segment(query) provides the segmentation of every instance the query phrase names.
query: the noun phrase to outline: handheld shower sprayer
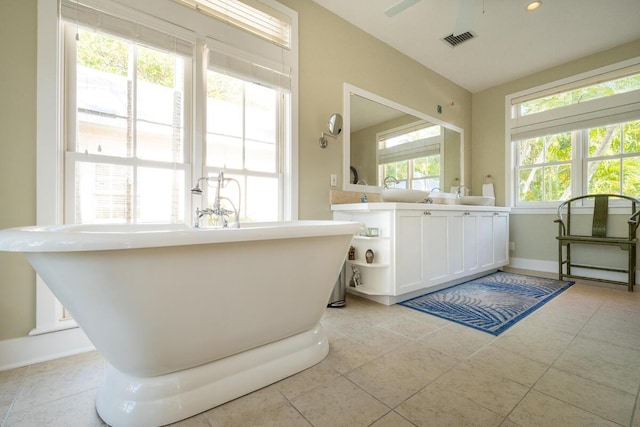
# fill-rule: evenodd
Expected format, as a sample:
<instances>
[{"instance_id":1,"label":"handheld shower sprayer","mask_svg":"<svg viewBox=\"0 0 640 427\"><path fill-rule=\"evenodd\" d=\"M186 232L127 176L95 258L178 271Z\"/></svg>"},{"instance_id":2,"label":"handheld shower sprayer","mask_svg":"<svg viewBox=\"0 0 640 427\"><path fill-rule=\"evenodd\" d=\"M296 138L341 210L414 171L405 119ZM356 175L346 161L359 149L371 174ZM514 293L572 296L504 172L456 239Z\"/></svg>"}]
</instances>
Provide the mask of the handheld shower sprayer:
<instances>
[{"instance_id":1,"label":"handheld shower sprayer","mask_svg":"<svg viewBox=\"0 0 640 427\"><path fill-rule=\"evenodd\" d=\"M227 227L229 214L234 214L236 221L236 227L240 226L239 216L240 204L241 200L240 193L240 183L234 178L224 178L224 172L221 170L216 177L209 176L199 178L194 186L190 190L193 195L203 195L203 190L200 184L203 181L207 183L214 180L217 182L215 197L212 209L208 208L202 210L197 207L194 219L194 227L199 229L200 223L200 219L203 215L218 216L222 221L223 227ZM221 197L221 189L224 188L227 181L232 181L238 186L238 208L236 208L231 200L226 197ZM232 210L225 209L221 205L221 201L222 199L226 200L231 206Z\"/></svg>"},{"instance_id":2,"label":"handheld shower sprayer","mask_svg":"<svg viewBox=\"0 0 640 427\"><path fill-rule=\"evenodd\" d=\"M202 188L200 186L200 181L204 180L207 181L208 179L208 177L203 177L199 179L198 179L194 187L191 188L191 193L195 195L201 195L203 192Z\"/></svg>"}]
</instances>

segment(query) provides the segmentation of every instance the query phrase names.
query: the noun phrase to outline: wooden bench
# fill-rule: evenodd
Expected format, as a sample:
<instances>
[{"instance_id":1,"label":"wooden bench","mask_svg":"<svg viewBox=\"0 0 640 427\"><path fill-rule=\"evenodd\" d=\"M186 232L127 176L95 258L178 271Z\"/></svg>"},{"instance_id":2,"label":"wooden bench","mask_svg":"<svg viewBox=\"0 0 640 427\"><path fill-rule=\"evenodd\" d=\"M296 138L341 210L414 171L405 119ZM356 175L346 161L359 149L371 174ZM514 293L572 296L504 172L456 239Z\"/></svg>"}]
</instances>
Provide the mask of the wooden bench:
<instances>
[{"instance_id":1,"label":"wooden bench","mask_svg":"<svg viewBox=\"0 0 640 427\"><path fill-rule=\"evenodd\" d=\"M573 198L560 204L558 208L558 218L554 222L559 223L558 239L559 279L570 278L584 279L616 284L626 285L629 291L633 291L636 279L636 250L637 242L636 231L638 227L640 200L627 196L611 194L593 194ZM612 268L600 266L579 264L573 263L571 259L571 247L574 244L600 245L617 246L628 253L627 268ZM575 209L578 205L584 210L584 206L593 207L592 216L591 235L581 235L572 233L571 223L577 219ZM610 214L611 207L619 207L630 208L630 216L626 220L628 224L628 234L623 236L614 236L608 230L609 220L625 219L626 217ZM597 278L572 274L572 268L580 268L627 273L627 281ZM566 248L563 260L563 245Z\"/></svg>"}]
</instances>

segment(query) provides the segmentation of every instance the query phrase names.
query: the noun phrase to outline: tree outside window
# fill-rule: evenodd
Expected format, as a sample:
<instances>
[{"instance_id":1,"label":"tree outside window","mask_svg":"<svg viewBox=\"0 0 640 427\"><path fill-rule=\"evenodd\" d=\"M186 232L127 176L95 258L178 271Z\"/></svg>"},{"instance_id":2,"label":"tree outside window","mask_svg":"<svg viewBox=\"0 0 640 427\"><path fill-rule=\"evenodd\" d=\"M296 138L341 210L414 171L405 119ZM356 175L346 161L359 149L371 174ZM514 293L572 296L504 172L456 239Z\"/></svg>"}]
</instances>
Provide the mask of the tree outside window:
<instances>
[{"instance_id":1,"label":"tree outside window","mask_svg":"<svg viewBox=\"0 0 640 427\"><path fill-rule=\"evenodd\" d=\"M565 90L547 87L540 90L541 97L533 98L531 93L512 97L511 117L506 121L511 130L515 165L516 203L522 205L565 200L583 194L621 194L640 197L640 124L638 107L640 98L640 76L637 65L610 72L610 79L603 78L603 74L593 72L596 77L587 77L582 80L564 84Z\"/></svg>"}]
</instances>

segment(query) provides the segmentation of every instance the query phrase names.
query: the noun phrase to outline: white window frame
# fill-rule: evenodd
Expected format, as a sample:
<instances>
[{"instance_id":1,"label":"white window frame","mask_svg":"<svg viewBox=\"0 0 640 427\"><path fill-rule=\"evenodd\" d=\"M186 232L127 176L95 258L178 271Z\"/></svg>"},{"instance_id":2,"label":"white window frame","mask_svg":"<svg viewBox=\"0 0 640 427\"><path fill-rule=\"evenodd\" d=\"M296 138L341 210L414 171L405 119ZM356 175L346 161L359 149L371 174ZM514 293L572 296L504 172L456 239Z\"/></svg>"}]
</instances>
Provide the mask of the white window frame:
<instances>
[{"instance_id":1,"label":"white window frame","mask_svg":"<svg viewBox=\"0 0 640 427\"><path fill-rule=\"evenodd\" d=\"M104 164L131 167L135 177L139 168L152 168L158 170L171 170L184 172L185 185L184 204L188 207L190 202L187 189L191 175L191 155L193 143L191 126L184 126L182 160L175 162L148 160L132 157L122 157L99 155L78 152L76 148L77 141L75 131L77 106L75 100L76 96L75 89L76 78L75 73L66 72L65 91L66 101L64 117L66 132L65 138L67 142L64 157L64 207L65 223L73 223L76 215L76 168L79 162L95 164ZM190 106L193 95L192 64L187 62L185 69L184 97L183 101L186 106ZM66 47L75 42L73 39L76 33L76 26L67 20L61 29ZM64 70L75 70L77 61L76 49L66 49L64 53ZM193 123L192 108L185 107L183 123ZM132 204L134 222L137 222L137 203ZM188 225L191 216L185 214L184 220ZM138 189L134 188L134 199ZM133 78L138 78L134 73Z\"/></svg>"},{"instance_id":2,"label":"white window frame","mask_svg":"<svg viewBox=\"0 0 640 427\"><path fill-rule=\"evenodd\" d=\"M59 1L47 0L37 0L37 60L36 189L36 224L41 225L53 225L62 224L64 220L64 185L63 181L64 165L64 149L62 136L63 98L62 85L63 77L61 69L63 32L59 20ZM86 2L103 7L106 3L111 8L135 19L156 15L164 15L166 21L189 22L188 28L200 36L197 41L196 49L205 49L204 38L208 36L227 44L276 63L287 63L290 68L291 87L290 102L291 113L288 121L291 131L290 141L283 156L283 220L294 220L298 217L298 14L275 0L259 0L272 8L290 17L292 21L292 33L291 48L287 50L264 40L257 42L255 36L201 14L194 17L194 12L174 2L167 0L150 2L146 0L86 0ZM28 335L36 335L78 327L73 319L63 319L63 307L38 275L36 279L36 326ZM196 141L192 151L192 161L201 165L203 132L197 125L191 140ZM203 174L201 169L195 166L185 178L194 182ZM203 78L206 65L196 60L195 78ZM202 95L194 94L194 104L202 106L207 102ZM202 123L202 110L196 108L195 121ZM189 213L196 202L191 199L187 206Z\"/></svg>"},{"instance_id":3,"label":"white window frame","mask_svg":"<svg viewBox=\"0 0 640 427\"><path fill-rule=\"evenodd\" d=\"M517 154L515 140L524 139L548 130L548 134L560 133L564 131L602 126L602 121L614 116L619 118L616 122L622 122L640 117L640 90L600 98L581 103L570 105L539 113L522 116L513 115L513 105L527 99L532 99L552 93L574 88L580 82L595 81L599 79L606 80L608 75L614 76L623 69L640 66L640 56L603 67L553 82L505 96L505 180L506 184L505 205L513 208L512 213L555 213L559 202L530 202L517 205L518 178L516 168ZM577 179L572 179L572 196L577 196L583 194L583 183L585 175L583 153L585 144L580 134L572 152L572 177Z\"/></svg>"}]
</instances>

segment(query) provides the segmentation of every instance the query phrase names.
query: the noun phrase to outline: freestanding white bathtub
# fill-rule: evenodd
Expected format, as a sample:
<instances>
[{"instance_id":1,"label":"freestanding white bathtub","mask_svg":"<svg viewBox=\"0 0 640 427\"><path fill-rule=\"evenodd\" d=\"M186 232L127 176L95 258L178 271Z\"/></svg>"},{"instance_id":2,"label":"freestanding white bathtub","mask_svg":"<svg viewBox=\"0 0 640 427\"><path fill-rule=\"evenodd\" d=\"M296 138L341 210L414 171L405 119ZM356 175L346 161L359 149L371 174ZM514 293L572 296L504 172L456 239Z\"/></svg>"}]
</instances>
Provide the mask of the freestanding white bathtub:
<instances>
[{"instance_id":1,"label":"freestanding white bathtub","mask_svg":"<svg viewBox=\"0 0 640 427\"><path fill-rule=\"evenodd\" d=\"M157 426L184 419L301 371L321 361L328 354L328 340L319 323L353 235L360 227L358 223L330 221L299 221L234 229L194 229L179 225L73 225L0 230L0 250L24 253L33 267L75 319L110 365L97 396L96 407L103 420L113 426Z\"/></svg>"}]
</instances>

